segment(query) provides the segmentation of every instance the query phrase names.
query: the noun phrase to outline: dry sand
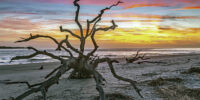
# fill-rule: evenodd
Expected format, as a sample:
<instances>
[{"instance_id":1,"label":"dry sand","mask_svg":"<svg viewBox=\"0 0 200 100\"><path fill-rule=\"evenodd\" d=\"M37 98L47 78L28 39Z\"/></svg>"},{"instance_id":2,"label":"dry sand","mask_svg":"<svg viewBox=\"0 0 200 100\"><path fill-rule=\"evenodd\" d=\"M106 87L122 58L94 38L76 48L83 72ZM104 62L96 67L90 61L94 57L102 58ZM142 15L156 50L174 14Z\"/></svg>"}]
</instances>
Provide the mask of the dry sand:
<instances>
[{"instance_id":1,"label":"dry sand","mask_svg":"<svg viewBox=\"0 0 200 100\"><path fill-rule=\"evenodd\" d=\"M197 95L192 95L184 91L188 91L196 89L200 89L200 74L196 73L188 74L181 74L181 72L185 71L192 67L200 67L200 55L181 55L177 56L167 56L153 57L148 61L159 62L165 62L163 63L144 63L138 64L136 63L126 64L124 60L121 59L119 64L114 64L117 74L138 81L137 86L142 89L142 93L145 99L142 99L138 96L133 88L128 83L115 79L110 72L109 67L105 64L101 64L101 67L98 68L98 71L106 78L107 82L104 88L106 94L116 93L120 93L135 98L135 100L194 100L198 100L198 91L194 92L194 94L197 93ZM60 64L57 62L53 62L51 63L24 64L14 65L4 65L0 66L0 100L11 97L15 97L19 95L28 89L25 84L18 84L6 85L2 82L7 81L27 81L33 84L44 80L44 76L48 74L51 70ZM69 72L60 79L59 85L56 84L50 88L47 94L49 100L94 100L92 99L99 95L95 88L95 81L92 79L67 79ZM175 81L171 81L165 80L161 82L163 83L158 85L156 84L153 86L148 84L152 81L161 77L161 78L166 79L170 78L172 79L176 78ZM36 93L24 99L27 100L38 100L42 94ZM39 70L41 65L45 66L43 70ZM183 79L180 82L176 81L177 78Z\"/></svg>"}]
</instances>

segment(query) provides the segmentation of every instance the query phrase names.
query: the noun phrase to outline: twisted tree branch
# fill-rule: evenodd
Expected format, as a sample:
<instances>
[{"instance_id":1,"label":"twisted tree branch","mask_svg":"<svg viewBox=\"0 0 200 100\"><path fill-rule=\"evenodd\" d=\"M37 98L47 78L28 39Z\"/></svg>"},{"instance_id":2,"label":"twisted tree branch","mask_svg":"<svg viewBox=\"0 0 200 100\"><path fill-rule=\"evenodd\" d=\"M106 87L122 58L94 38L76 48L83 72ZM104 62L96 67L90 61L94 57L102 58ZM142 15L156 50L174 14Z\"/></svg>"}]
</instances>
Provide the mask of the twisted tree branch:
<instances>
[{"instance_id":1,"label":"twisted tree branch","mask_svg":"<svg viewBox=\"0 0 200 100\"><path fill-rule=\"evenodd\" d=\"M30 34L30 37L26 38L20 38L23 40L19 40L14 43L23 42L25 42L39 38L46 38L50 39L55 42L58 46L59 48L55 49L58 50L62 50L60 48L62 48L70 54L70 56L74 56L72 54L68 49L61 45L59 45L60 43L54 38L50 36L46 35L34 35Z\"/></svg>"},{"instance_id":2,"label":"twisted tree branch","mask_svg":"<svg viewBox=\"0 0 200 100\"><path fill-rule=\"evenodd\" d=\"M63 66L62 65L56 68L48 74L45 76L45 79L49 78L49 77L55 73L56 71L61 70L59 69ZM69 71L71 68L70 67L65 71Z\"/></svg>"},{"instance_id":3,"label":"twisted tree branch","mask_svg":"<svg viewBox=\"0 0 200 100\"><path fill-rule=\"evenodd\" d=\"M65 40L64 40L61 42L65 42L67 47L74 51L75 52L81 55L83 54L79 51L79 50L72 46L68 40L68 36L67 34Z\"/></svg>"},{"instance_id":4,"label":"twisted tree branch","mask_svg":"<svg viewBox=\"0 0 200 100\"><path fill-rule=\"evenodd\" d=\"M20 38L23 40L19 40L14 43L21 42L26 42L34 39L41 38L48 38L52 40L57 44L58 44L58 41L54 38L50 36L45 35L41 35L37 34L38 35L32 35L30 32L30 37L26 38Z\"/></svg>"},{"instance_id":5,"label":"twisted tree branch","mask_svg":"<svg viewBox=\"0 0 200 100\"><path fill-rule=\"evenodd\" d=\"M113 76L118 79L123 81L128 82L132 85L138 94L139 96L143 98L143 97L140 92L141 90L135 85L137 82L127 78L125 78L116 74L115 70L112 63L118 63L118 61L114 60L109 59L111 58L101 58L103 59L98 59L93 63L97 65L98 65L98 64L103 62L107 62L107 64L108 64Z\"/></svg>"},{"instance_id":6,"label":"twisted tree branch","mask_svg":"<svg viewBox=\"0 0 200 100\"><path fill-rule=\"evenodd\" d=\"M27 48L35 51L35 53L25 56L17 56L12 58L10 62L12 62L14 60L24 59L28 59L36 56L40 54L48 56L54 59L56 59L62 62L65 60L61 58L57 56L56 56L53 54L49 53L46 51L40 51L32 47L27 47Z\"/></svg>"},{"instance_id":7,"label":"twisted tree branch","mask_svg":"<svg viewBox=\"0 0 200 100\"><path fill-rule=\"evenodd\" d=\"M73 5L77 7L77 8L75 16L75 21L78 26L80 30L80 36L81 34L80 42L81 40L80 47L80 51L83 53L84 52L85 40L83 33L83 29L81 24L80 23L78 18L79 18L80 5L78 3L79 0L75 0L73 3L75 4Z\"/></svg>"},{"instance_id":8,"label":"twisted tree branch","mask_svg":"<svg viewBox=\"0 0 200 100\"><path fill-rule=\"evenodd\" d=\"M87 38L90 35L96 26L97 23L101 20L101 18L106 10L110 10L112 7L117 6L121 3L123 3L123 2L119 1L116 4L114 4L101 10L100 13L94 18L92 20L87 20L87 31L86 31L86 36L85 37ZM92 30L91 30L91 32L89 32L90 26L91 23L94 23ZM91 33L89 34L89 33ZM94 22L95 22L95 23Z\"/></svg>"},{"instance_id":9,"label":"twisted tree branch","mask_svg":"<svg viewBox=\"0 0 200 100\"><path fill-rule=\"evenodd\" d=\"M31 88L31 84L30 86L29 82L25 81L15 81L13 82L3 82L6 84L25 84L29 87L27 88Z\"/></svg>"},{"instance_id":10,"label":"twisted tree branch","mask_svg":"<svg viewBox=\"0 0 200 100\"><path fill-rule=\"evenodd\" d=\"M86 55L88 56L88 57L93 55L96 51L98 48L98 46L94 38L96 32L99 31L107 31L111 29L114 30L117 26L114 21L115 20L110 21L112 22L112 26L104 28L97 28L97 30L94 26L93 28L93 32L91 33L91 37L93 45L94 45L94 49ZM96 21L95 25L96 27L96 23L102 19L100 18Z\"/></svg>"},{"instance_id":11,"label":"twisted tree branch","mask_svg":"<svg viewBox=\"0 0 200 100\"><path fill-rule=\"evenodd\" d=\"M141 90L135 85L137 82L127 78L125 78L116 74L115 70L112 63L114 62L118 62L117 61L113 61L109 59L107 59L107 62L112 73L114 77L120 80L128 82L132 85L140 97L143 98L143 97L140 92Z\"/></svg>"},{"instance_id":12,"label":"twisted tree branch","mask_svg":"<svg viewBox=\"0 0 200 100\"><path fill-rule=\"evenodd\" d=\"M57 71L62 67L62 65L56 68L48 74L45 76L45 80L46 79L56 72Z\"/></svg>"},{"instance_id":13,"label":"twisted tree branch","mask_svg":"<svg viewBox=\"0 0 200 100\"><path fill-rule=\"evenodd\" d=\"M111 21L112 25L113 26L102 28L98 28L97 27L96 32L99 31L107 31L111 29L113 30L117 27L119 27L115 24L114 20Z\"/></svg>"},{"instance_id":14,"label":"twisted tree branch","mask_svg":"<svg viewBox=\"0 0 200 100\"><path fill-rule=\"evenodd\" d=\"M93 19L91 21L87 20L87 27L85 39L89 36L91 35L92 43L93 41L94 48L91 52L86 55L89 56L93 55L96 50L98 49L98 47L94 38L95 33L100 30L106 31L110 29L113 29L114 30L117 26L112 19L112 24L114 24L110 27L104 28L100 28L96 29L96 24L100 21L102 16L106 10L110 10L112 7L117 6L121 3L124 3L120 1L117 2L117 3L103 9L102 9L98 15L99 16L97 16ZM90 28L90 24L93 23L94 23L92 30L89 32Z\"/></svg>"},{"instance_id":15,"label":"twisted tree branch","mask_svg":"<svg viewBox=\"0 0 200 100\"><path fill-rule=\"evenodd\" d=\"M92 23L95 22L99 17L100 19L106 10L110 10L112 7L117 6L121 3L124 3L122 1L118 1L117 3L103 9L102 9L98 15L99 16L97 16L93 19L90 21L88 22L90 23Z\"/></svg>"},{"instance_id":16,"label":"twisted tree branch","mask_svg":"<svg viewBox=\"0 0 200 100\"><path fill-rule=\"evenodd\" d=\"M56 74L47 80L38 84L34 85L36 86L40 86L36 88L31 88L31 89L16 97L14 100L21 100L33 93L35 93L41 91L42 95L43 95L43 99L45 100L47 99L46 96L46 92L47 92L49 87L50 87L56 83L58 83L60 77L67 71L69 70L67 69L72 68L69 66L73 66L75 60L71 59L67 60L69 61L63 63L60 67Z\"/></svg>"},{"instance_id":17,"label":"twisted tree branch","mask_svg":"<svg viewBox=\"0 0 200 100\"><path fill-rule=\"evenodd\" d=\"M75 18L75 21L80 29L81 38L83 38L83 31L82 26L79 21L78 18L79 17L80 5L78 3L79 0L75 0L73 3L75 4L73 5L77 7Z\"/></svg>"},{"instance_id":18,"label":"twisted tree branch","mask_svg":"<svg viewBox=\"0 0 200 100\"><path fill-rule=\"evenodd\" d=\"M67 29L63 29L61 25L60 27L60 31L63 32L68 32L73 36L79 39L81 38L81 37L73 33L71 30Z\"/></svg>"},{"instance_id":19,"label":"twisted tree branch","mask_svg":"<svg viewBox=\"0 0 200 100\"><path fill-rule=\"evenodd\" d=\"M105 96L104 91L102 87L103 83L102 85L103 81L105 81L105 80L100 73L95 70L94 71L93 73L96 84L96 88L99 93L100 99L101 100L105 100Z\"/></svg>"}]
</instances>

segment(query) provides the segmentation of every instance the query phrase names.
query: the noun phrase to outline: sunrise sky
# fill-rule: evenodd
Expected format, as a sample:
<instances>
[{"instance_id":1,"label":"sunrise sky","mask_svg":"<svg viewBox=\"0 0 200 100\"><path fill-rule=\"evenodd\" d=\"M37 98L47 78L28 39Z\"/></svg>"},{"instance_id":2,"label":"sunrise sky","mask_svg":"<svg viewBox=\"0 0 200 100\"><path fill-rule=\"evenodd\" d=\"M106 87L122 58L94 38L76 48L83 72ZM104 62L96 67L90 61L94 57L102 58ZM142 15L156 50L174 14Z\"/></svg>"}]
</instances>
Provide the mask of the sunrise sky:
<instances>
[{"instance_id":1,"label":"sunrise sky","mask_svg":"<svg viewBox=\"0 0 200 100\"><path fill-rule=\"evenodd\" d=\"M117 7L115 7L105 13L99 26L107 26L111 25L110 21L113 19L119 27L113 31L103 32L98 32L96 35L96 39L101 48L136 48L140 47L147 48L163 48L186 47L191 48L196 47L200 47L200 0L120 0L124 2ZM20 37L27 37L30 33L35 34L39 34L50 35L60 40L64 38L67 33L62 33L59 31L59 27L61 24L65 28L71 29L78 34L78 27L74 22L74 18L76 7L73 6L73 0L0 0L0 46L28 46L30 45L43 48L54 46L53 42L45 39L38 39L31 42L25 43L12 43L15 41L20 39ZM83 26L86 26L86 20L91 19L97 15L101 9L102 9L117 2L119 0L80 0L79 4L81 5L80 19L79 19ZM74 37L70 37L71 42L78 47L79 42ZM88 48L92 47L90 42L88 40Z\"/></svg>"}]
</instances>

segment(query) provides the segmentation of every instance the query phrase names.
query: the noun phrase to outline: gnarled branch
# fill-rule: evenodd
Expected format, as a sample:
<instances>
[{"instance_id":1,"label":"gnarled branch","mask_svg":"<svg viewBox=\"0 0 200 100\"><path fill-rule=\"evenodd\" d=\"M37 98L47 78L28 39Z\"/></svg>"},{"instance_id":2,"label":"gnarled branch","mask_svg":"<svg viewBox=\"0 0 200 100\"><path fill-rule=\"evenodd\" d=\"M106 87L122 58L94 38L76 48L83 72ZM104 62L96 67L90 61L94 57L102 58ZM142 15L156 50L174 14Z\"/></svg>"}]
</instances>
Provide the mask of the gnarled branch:
<instances>
[{"instance_id":1,"label":"gnarled branch","mask_svg":"<svg viewBox=\"0 0 200 100\"><path fill-rule=\"evenodd\" d=\"M104 28L99 28L95 29L97 28L93 28L93 32L91 33L91 37L94 47L94 49L86 55L88 56L88 57L93 55L96 51L98 48L98 46L94 38L96 32L99 31L107 31L111 29L114 30L117 26L114 21L115 20L110 21L112 22L112 26ZM98 22L100 20L102 20L100 19L98 20L96 21ZM96 26L96 23L95 24Z\"/></svg>"},{"instance_id":2,"label":"gnarled branch","mask_svg":"<svg viewBox=\"0 0 200 100\"><path fill-rule=\"evenodd\" d=\"M49 53L46 51L40 51L32 47L27 47L27 48L35 51L35 53L25 56L17 56L12 58L11 61L12 63L13 60L26 59L32 58L40 54L48 56L54 59L56 59L62 62L65 60L61 58L57 56L56 56L53 54Z\"/></svg>"},{"instance_id":3,"label":"gnarled branch","mask_svg":"<svg viewBox=\"0 0 200 100\"><path fill-rule=\"evenodd\" d=\"M60 31L63 32L68 32L73 36L79 39L80 39L80 36L77 35L72 32L71 30L67 29L63 29L61 25L60 27Z\"/></svg>"},{"instance_id":4,"label":"gnarled branch","mask_svg":"<svg viewBox=\"0 0 200 100\"><path fill-rule=\"evenodd\" d=\"M62 67L62 65L56 68L48 74L45 76L45 79L49 77L57 71Z\"/></svg>"},{"instance_id":5,"label":"gnarled branch","mask_svg":"<svg viewBox=\"0 0 200 100\"><path fill-rule=\"evenodd\" d=\"M104 13L106 10L110 10L112 7L119 5L120 3L123 3L123 2L119 1L116 4L114 4L101 10L100 13L98 14L98 16L95 17L94 19L91 20L87 20L87 30L86 30L86 36L85 36L87 38L92 32L96 26L97 23L100 21L102 16L103 16ZM90 30L90 25L91 23L94 23L93 28L92 29L91 32L88 31ZM95 22L95 23L94 22ZM90 33L90 34L89 34Z\"/></svg>"},{"instance_id":6,"label":"gnarled branch","mask_svg":"<svg viewBox=\"0 0 200 100\"><path fill-rule=\"evenodd\" d=\"M104 91L102 87L103 83L102 85L103 81L105 81L105 80L100 73L94 70L94 72L93 73L96 84L96 88L99 93L100 99L101 100L105 100L105 96Z\"/></svg>"},{"instance_id":7,"label":"gnarled branch","mask_svg":"<svg viewBox=\"0 0 200 100\"><path fill-rule=\"evenodd\" d=\"M78 3L79 0L76 0L73 2L74 6L78 7L77 8L75 17L75 21L80 29L81 38L83 38L83 31L82 26L79 21L78 19L79 17L80 5Z\"/></svg>"},{"instance_id":8,"label":"gnarled branch","mask_svg":"<svg viewBox=\"0 0 200 100\"><path fill-rule=\"evenodd\" d=\"M78 19L79 17L80 5L78 3L79 0L75 0L73 3L75 4L73 5L77 7L75 18L75 21L77 24L80 30L80 36L81 34L80 42L81 40L80 47L80 51L83 53L84 52L85 40L83 33L83 29L81 24L80 23Z\"/></svg>"},{"instance_id":9,"label":"gnarled branch","mask_svg":"<svg viewBox=\"0 0 200 100\"><path fill-rule=\"evenodd\" d=\"M141 90L135 85L137 82L127 78L125 78L116 74L115 70L112 63L114 62L118 62L116 61L112 61L109 59L107 59L107 62L112 73L114 77L120 80L128 82L132 85L138 94L139 96L143 98L143 97L140 92Z\"/></svg>"},{"instance_id":10,"label":"gnarled branch","mask_svg":"<svg viewBox=\"0 0 200 100\"><path fill-rule=\"evenodd\" d=\"M35 93L41 91L42 95L43 95L43 99L46 100L46 92L47 92L49 87L50 87L56 83L58 83L59 79L70 67L71 66L73 66L74 60L72 59L68 60L67 62L63 62L63 63L60 67L60 68L55 75L50 78L47 80L38 84L35 84L40 87L35 88L31 88L31 89L16 97L14 100L21 100L33 93Z\"/></svg>"},{"instance_id":11,"label":"gnarled branch","mask_svg":"<svg viewBox=\"0 0 200 100\"><path fill-rule=\"evenodd\" d=\"M79 50L72 46L68 40L68 36L67 34L65 40L62 41L65 42L67 47L74 51L74 52L78 53L82 55L82 54Z\"/></svg>"},{"instance_id":12,"label":"gnarled branch","mask_svg":"<svg viewBox=\"0 0 200 100\"><path fill-rule=\"evenodd\" d=\"M3 83L8 85L11 84L25 84L29 87L27 88L31 88L41 85L43 83L39 83L33 84L32 85L27 81L13 81L11 82L3 82Z\"/></svg>"},{"instance_id":13,"label":"gnarled branch","mask_svg":"<svg viewBox=\"0 0 200 100\"><path fill-rule=\"evenodd\" d=\"M116 74L115 70L112 63L117 63L119 62L115 60L111 60L110 58L101 58L103 59L98 59L93 63L97 65L98 65L98 64L103 62L107 62L111 71L113 76L118 79L123 81L128 82L132 85L138 94L139 96L143 98L143 97L140 92L141 90L135 85L137 82L127 78L125 78Z\"/></svg>"},{"instance_id":14,"label":"gnarled branch","mask_svg":"<svg viewBox=\"0 0 200 100\"><path fill-rule=\"evenodd\" d=\"M113 26L102 28L98 28L97 27L96 32L99 31L107 31L111 29L113 30L117 27L119 27L115 24L114 20L111 21L112 25Z\"/></svg>"},{"instance_id":15,"label":"gnarled branch","mask_svg":"<svg viewBox=\"0 0 200 100\"><path fill-rule=\"evenodd\" d=\"M92 23L94 22L99 18L101 18L105 11L110 9L115 6L117 6L121 3L124 3L122 1L118 1L117 3L103 9L102 9L98 15L99 16L97 16L93 19L90 21L88 22Z\"/></svg>"},{"instance_id":16,"label":"gnarled branch","mask_svg":"<svg viewBox=\"0 0 200 100\"><path fill-rule=\"evenodd\" d=\"M63 66L62 65L56 68L48 74L45 76L45 79L49 78L49 77L55 73L56 71L61 70L59 69ZM69 67L66 71L70 70L72 68Z\"/></svg>"},{"instance_id":17,"label":"gnarled branch","mask_svg":"<svg viewBox=\"0 0 200 100\"><path fill-rule=\"evenodd\" d=\"M23 40L19 40L14 43L21 42L26 42L34 39L41 38L48 38L52 40L57 44L58 44L58 41L54 38L50 36L44 35L40 35L36 34L38 35L32 35L30 32L30 37L28 38L20 38Z\"/></svg>"},{"instance_id":18,"label":"gnarled branch","mask_svg":"<svg viewBox=\"0 0 200 100\"><path fill-rule=\"evenodd\" d=\"M55 42L58 46L59 47L60 46L60 48L57 48L56 50L62 50L60 49L61 47L62 48L70 54L70 56L73 56L71 52L66 48L63 46L58 44L61 44L54 38L50 36L46 35L34 35L30 34L30 37L26 38L21 38L22 40L15 41L17 42L15 43L21 42L25 42L39 38L46 38L50 39Z\"/></svg>"},{"instance_id":19,"label":"gnarled branch","mask_svg":"<svg viewBox=\"0 0 200 100\"><path fill-rule=\"evenodd\" d=\"M31 88L31 84L30 86L29 82L25 81L14 81L12 82L3 82L6 84L25 84L29 87L27 88Z\"/></svg>"},{"instance_id":20,"label":"gnarled branch","mask_svg":"<svg viewBox=\"0 0 200 100\"><path fill-rule=\"evenodd\" d=\"M101 19L100 17L94 24L90 32L91 33L87 33L85 38L86 38L92 34L95 34L96 25Z\"/></svg>"},{"instance_id":21,"label":"gnarled branch","mask_svg":"<svg viewBox=\"0 0 200 100\"><path fill-rule=\"evenodd\" d=\"M65 43L65 38L63 41L62 39L58 45L57 49L55 50L61 50L62 46L63 47L65 48L62 48L70 54L70 57L74 57L71 51L69 50L63 46L63 43Z\"/></svg>"},{"instance_id":22,"label":"gnarled branch","mask_svg":"<svg viewBox=\"0 0 200 100\"><path fill-rule=\"evenodd\" d=\"M112 19L112 23L113 25L109 27L105 28L97 28L96 30L96 25L101 19L101 18L105 11L110 9L115 6L119 5L119 4L124 2L119 1L117 2L117 3L103 9L102 9L98 15L99 16L97 16L93 19L91 21L87 20L87 27L85 39L89 36L91 35L92 43L93 41L94 48L91 52L86 55L89 56L93 55L96 50L98 49L98 47L94 38L95 33L100 30L106 31L110 29L113 29L114 30L117 26L113 20ZM94 23L92 30L89 32L91 22L92 23Z\"/></svg>"}]
</instances>

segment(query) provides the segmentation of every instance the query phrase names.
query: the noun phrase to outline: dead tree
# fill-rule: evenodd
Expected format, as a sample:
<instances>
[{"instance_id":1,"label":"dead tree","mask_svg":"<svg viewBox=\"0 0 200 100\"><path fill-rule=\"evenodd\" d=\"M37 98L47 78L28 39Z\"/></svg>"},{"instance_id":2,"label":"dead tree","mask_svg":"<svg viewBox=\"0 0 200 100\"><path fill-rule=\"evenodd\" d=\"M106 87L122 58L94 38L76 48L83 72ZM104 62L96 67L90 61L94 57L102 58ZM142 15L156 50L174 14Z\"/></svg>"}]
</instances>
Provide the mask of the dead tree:
<instances>
[{"instance_id":1,"label":"dead tree","mask_svg":"<svg viewBox=\"0 0 200 100\"><path fill-rule=\"evenodd\" d=\"M96 69L100 63L102 63L106 62L108 65L110 69L113 76L118 79L124 81L129 82L134 88L138 94L142 97L140 93L140 88L139 90L136 86L136 81L117 75L113 66L113 63L118 63L118 61L114 60L109 59L111 58L100 58L92 59L95 52L97 51L98 47L94 37L96 33L96 32L103 31L114 30L117 26L113 20L111 21L112 25L112 26L108 27L100 28L102 27L97 28L97 23L101 21L102 16L106 10L108 10L115 6L119 5L122 1L118 1L117 3L103 9L100 12L96 17L91 20L87 20L87 24L86 31L84 34L83 28L80 22L79 21L79 16L80 6L78 3L79 0L74 0L73 5L77 8L76 10L75 17L75 21L78 26L80 31L80 35L77 35L77 33L75 33L68 29L63 29L61 25L60 27L60 31L63 32L68 32L72 36L80 40L80 48L78 49L73 46L68 40L69 36L67 34L64 40L58 41L54 38L50 36L42 35L35 35L29 34L31 35L27 38L23 38L20 40L15 42L27 42L36 39L40 38L44 38L52 40L57 46L56 50L60 50L62 49L66 51L70 55L64 56L65 57L55 55L44 50L44 51L39 50L33 47L26 47L29 49L35 51L35 53L25 56L17 56L11 59L11 60L28 59L34 57L38 55L45 55L57 60L60 61L60 66L59 66L53 70L46 76L44 81L43 82L31 85L28 83L30 88L25 92L19 96L15 97L15 100L21 100L30 95L36 92L40 92L43 96L43 100L47 100L47 96L46 94L48 90L52 85L60 83L59 82L59 78L64 74L71 69L73 70L71 74L68 76L71 78L87 78L93 76L96 82L96 88L99 93L100 97L100 100L105 100L104 89L103 91L102 84L105 80L104 78ZM86 40L89 36L90 37L94 46L93 50L86 54L84 53ZM78 54L78 56L73 56L74 52Z\"/></svg>"},{"instance_id":2,"label":"dead tree","mask_svg":"<svg viewBox=\"0 0 200 100\"><path fill-rule=\"evenodd\" d=\"M126 58L126 63L132 63L139 60L146 60L151 58L145 58L145 54L142 55L142 56L139 54L141 50L138 50L135 56L131 58Z\"/></svg>"}]
</instances>

